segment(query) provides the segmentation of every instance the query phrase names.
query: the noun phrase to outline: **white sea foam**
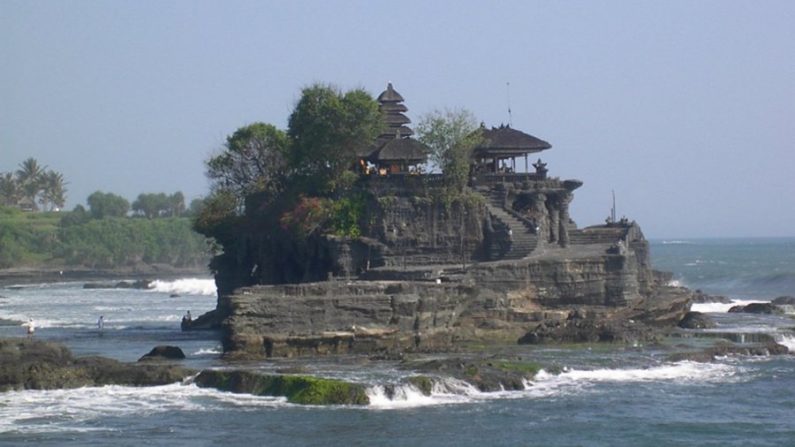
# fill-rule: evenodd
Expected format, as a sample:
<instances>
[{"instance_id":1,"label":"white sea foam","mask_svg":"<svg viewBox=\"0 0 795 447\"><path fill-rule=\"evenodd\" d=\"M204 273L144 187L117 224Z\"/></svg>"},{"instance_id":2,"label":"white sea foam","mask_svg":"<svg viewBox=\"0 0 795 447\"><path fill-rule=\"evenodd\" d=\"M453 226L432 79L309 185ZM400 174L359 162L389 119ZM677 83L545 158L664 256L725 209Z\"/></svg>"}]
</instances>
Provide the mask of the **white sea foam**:
<instances>
[{"instance_id":1,"label":"white sea foam","mask_svg":"<svg viewBox=\"0 0 795 447\"><path fill-rule=\"evenodd\" d=\"M157 280L152 283L151 290L159 292L174 294L209 295L209 296L216 295L217 291L214 279L185 278L172 281L165 281Z\"/></svg>"},{"instance_id":2,"label":"white sea foam","mask_svg":"<svg viewBox=\"0 0 795 447\"><path fill-rule=\"evenodd\" d=\"M438 405L459 404L490 398L498 397L498 393L483 393L469 383L452 378L434 379L430 395L426 395L413 385L409 384L396 385L391 396L386 392L386 387L381 385L372 386L367 389L367 394L370 401L370 408L379 409L399 409Z\"/></svg>"},{"instance_id":3,"label":"white sea foam","mask_svg":"<svg viewBox=\"0 0 795 447\"><path fill-rule=\"evenodd\" d=\"M795 354L795 335L785 335L781 334L776 336L776 342L782 345L786 346L791 354Z\"/></svg>"},{"instance_id":4,"label":"white sea foam","mask_svg":"<svg viewBox=\"0 0 795 447\"><path fill-rule=\"evenodd\" d=\"M220 346L213 348L203 348L196 351L191 354L193 355L218 355L222 354L222 351Z\"/></svg>"},{"instance_id":5,"label":"white sea foam","mask_svg":"<svg viewBox=\"0 0 795 447\"><path fill-rule=\"evenodd\" d=\"M518 391L481 392L468 383L452 379L440 379L436 381L430 395L424 395L414 386L407 384L395 386L392 396L388 394L384 386L373 386L367 390L371 409L400 409L436 405L458 404L493 399L547 398L567 394L576 394L598 383L613 382L631 383L636 382L671 382L680 384L703 383L720 383L736 380L738 368L729 364L689 362L685 361L646 368L624 369L567 370L557 374L552 374L542 370L538 372L532 381L525 381L525 390Z\"/></svg>"},{"instance_id":6,"label":"white sea foam","mask_svg":"<svg viewBox=\"0 0 795 447\"><path fill-rule=\"evenodd\" d=\"M34 433L88 431L84 422L109 416L120 417L181 411L211 411L231 405L253 409L286 405L286 399L227 393L194 385L173 384L154 387L127 387L117 386L91 387L67 390L31 390L0 393L0 433L12 432Z\"/></svg>"},{"instance_id":7,"label":"white sea foam","mask_svg":"<svg viewBox=\"0 0 795 447\"><path fill-rule=\"evenodd\" d=\"M686 382L719 382L728 380L736 374L736 368L730 365L715 363L703 363L685 361L676 363L668 364L647 368L623 369L570 370L568 370L556 375L552 375L542 371L537 374L535 380L541 383L546 381L561 382L644 382L663 381Z\"/></svg>"},{"instance_id":8,"label":"white sea foam","mask_svg":"<svg viewBox=\"0 0 795 447\"><path fill-rule=\"evenodd\" d=\"M757 300L733 300L729 303L694 303L691 307L691 311L695 311L705 313L726 313L732 307L739 305L746 305L757 302L762 302Z\"/></svg>"}]
</instances>

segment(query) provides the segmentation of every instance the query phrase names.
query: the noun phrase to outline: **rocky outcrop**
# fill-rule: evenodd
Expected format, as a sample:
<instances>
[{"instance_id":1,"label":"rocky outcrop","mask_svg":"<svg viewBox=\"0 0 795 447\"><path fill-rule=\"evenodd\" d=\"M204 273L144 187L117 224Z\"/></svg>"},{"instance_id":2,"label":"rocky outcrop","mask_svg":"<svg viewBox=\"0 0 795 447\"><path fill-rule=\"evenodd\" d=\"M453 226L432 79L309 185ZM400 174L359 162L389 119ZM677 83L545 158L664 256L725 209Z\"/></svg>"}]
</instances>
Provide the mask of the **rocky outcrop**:
<instances>
[{"instance_id":1,"label":"rocky outcrop","mask_svg":"<svg viewBox=\"0 0 795 447\"><path fill-rule=\"evenodd\" d=\"M474 298L474 289L462 285L440 284L429 282L331 282L278 286L260 286L241 289L225 299L230 315L223 321L224 349L228 355L248 357L318 355L333 353L369 353L418 349L449 349L452 345L452 336L463 312Z\"/></svg>"},{"instance_id":2,"label":"rocky outcrop","mask_svg":"<svg viewBox=\"0 0 795 447\"><path fill-rule=\"evenodd\" d=\"M408 382L426 395L430 394L438 377L452 377L470 384L482 392L492 392L504 390L524 390L528 380L532 380L541 369L539 364L518 358L511 359L495 356L476 359L470 358L443 358L431 360L415 361L405 361L400 365L402 369L407 369L427 375L411 376Z\"/></svg>"},{"instance_id":3,"label":"rocky outcrop","mask_svg":"<svg viewBox=\"0 0 795 447\"><path fill-rule=\"evenodd\" d=\"M185 359L185 355L181 348L175 346L161 345L155 347L148 353L141 357L138 361L169 360L178 360Z\"/></svg>"},{"instance_id":4,"label":"rocky outcrop","mask_svg":"<svg viewBox=\"0 0 795 447\"><path fill-rule=\"evenodd\" d=\"M677 325L681 328L686 329L700 329L713 328L716 326L714 321L708 316L700 312L694 312L692 311L687 313Z\"/></svg>"},{"instance_id":5,"label":"rocky outcrop","mask_svg":"<svg viewBox=\"0 0 795 447\"><path fill-rule=\"evenodd\" d=\"M548 319L519 338L517 343L526 344L557 343L561 342L572 343L584 343L607 342L629 343L654 341L665 333L660 330L669 328L681 320L688 311L691 303L691 293L685 289L673 287L660 287L654 296L641 299L628 306L611 308L596 306L584 306L572 308L566 318Z\"/></svg>"},{"instance_id":6,"label":"rocky outcrop","mask_svg":"<svg viewBox=\"0 0 795 447\"><path fill-rule=\"evenodd\" d=\"M775 304L767 302L762 302L758 303L751 303L747 305L740 305L731 307L727 312L734 313L742 313L765 314L781 314L785 313L783 308Z\"/></svg>"},{"instance_id":7,"label":"rocky outcrop","mask_svg":"<svg viewBox=\"0 0 795 447\"><path fill-rule=\"evenodd\" d=\"M212 261L220 298L214 314L201 321L220 323L225 354L228 358L290 357L348 353L389 356L407 351L432 352L456 350L468 342L634 341L654 338L660 326L674 327L688 310L693 298L689 291L663 286L663 276L651 270L648 245L638 225L625 219L579 230L568 214L573 191L583 183L524 174L506 177L488 175L484 184L475 179L464 194L449 195L440 176L377 176L360 180L356 197L364 204L357 237L341 237L319 229L299 238L277 223L278 219L247 202L247 213L223 234L224 253ZM199 323L186 322L182 329L199 328Z\"/></svg>"},{"instance_id":8,"label":"rocky outcrop","mask_svg":"<svg viewBox=\"0 0 795 447\"><path fill-rule=\"evenodd\" d=\"M391 353L407 351L450 351L467 342L491 341L539 343L543 342L628 341L653 339L657 327L676 325L688 311L692 296L686 289L658 286L653 296L641 297L636 290L631 295L621 286L631 282L621 267L625 263L608 256L599 258L607 267L587 257L580 260L560 259L557 265L546 259L543 266L533 266L530 259L524 265L488 266L457 282L413 281L339 281L277 286L257 286L238 289L234 294L220 299L228 313L222 324L224 349L227 357L244 358L281 357L350 353ZM518 281L516 271L536 275L532 281ZM611 268L615 269L615 284L609 280ZM625 299L616 302L610 298L615 294ZM577 305L571 303L584 302L595 304ZM504 278L513 275L511 284Z\"/></svg>"},{"instance_id":9,"label":"rocky outcrop","mask_svg":"<svg viewBox=\"0 0 795 447\"><path fill-rule=\"evenodd\" d=\"M370 403L364 385L339 380L299 375L269 375L243 370L204 370L193 380L199 387L209 387L229 392L268 396L286 397L288 402L297 404L314 405L366 405Z\"/></svg>"},{"instance_id":10,"label":"rocky outcrop","mask_svg":"<svg viewBox=\"0 0 795 447\"><path fill-rule=\"evenodd\" d=\"M162 385L177 382L190 375L192 371L176 366L163 364L155 365L139 365L122 363L114 360L100 357L91 357L75 358L67 348L60 344L31 339L0 339L0 391L27 389L54 389L109 385L147 386Z\"/></svg>"},{"instance_id":11,"label":"rocky outcrop","mask_svg":"<svg viewBox=\"0 0 795 447\"><path fill-rule=\"evenodd\" d=\"M668 356L669 361L681 361L710 362L714 361L718 357L725 357L729 355L756 356L783 355L789 352L787 347L772 341L765 342L746 345L740 345L729 343L719 343L713 346L697 351L677 353L672 354Z\"/></svg>"},{"instance_id":12,"label":"rocky outcrop","mask_svg":"<svg viewBox=\"0 0 795 447\"><path fill-rule=\"evenodd\" d=\"M795 306L795 297L791 296L781 296L772 300L771 303L777 305L782 306L786 305Z\"/></svg>"}]
</instances>

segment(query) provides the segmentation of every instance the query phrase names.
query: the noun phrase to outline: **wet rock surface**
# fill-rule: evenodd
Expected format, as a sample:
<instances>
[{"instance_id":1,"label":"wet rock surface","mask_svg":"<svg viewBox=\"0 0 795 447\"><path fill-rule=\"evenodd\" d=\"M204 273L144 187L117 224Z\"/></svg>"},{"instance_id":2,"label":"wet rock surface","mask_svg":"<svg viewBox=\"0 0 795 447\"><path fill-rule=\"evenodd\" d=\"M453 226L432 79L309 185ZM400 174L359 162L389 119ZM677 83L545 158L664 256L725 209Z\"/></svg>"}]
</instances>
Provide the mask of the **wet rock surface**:
<instances>
[{"instance_id":1,"label":"wet rock surface","mask_svg":"<svg viewBox=\"0 0 795 447\"><path fill-rule=\"evenodd\" d=\"M140 365L124 363L101 357L87 357L75 358L64 345L33 339L0 339L0 391L28 389L54 389L109 385L146 386L163 385L180 381L192 373L190 370L172 365Z\"/></svg>"},{"instance_id":2,"label":"wet rock surface","mask_svg":"<svg viewBox=\"0 0 795 447\"><path fill-rule=\"evenodd\" d=\"M409 378L409 382L426 395L430 394L434 381L434 377L451 377L469 383L482 392L490 392L504 390L523 390L527 381L532 380L535 375L542 368L539 364L518 358L490 357L479 359L455 357L423 361L406 361L401 364L401 368L412 370L424 375L416 376Z\"/></svg>"},{"instance_id":3,"label":"wet rock surface","mask_svg":"<svg viewBox=\"0 0 795 447\"><path fill-rule=\"evenodd\" d=\"M691 312L686 313L682 320L678 323L678 327L685 329L701 329L714 328L716 325L714 321L707 315L703 313L691 311Z\"/></svg>"},{"instance_id":4,"label":"wet rock surface","mask_svg":"<svg viewBox=\"0 0 795 447\"><path fill-rule=\"evenodd\" d=\"M193 380L199 387L209 387L224 391L265 396L284 397L291 403L311 405L366 405L370 402L364 385L339 380L300 375L273 375L244 370L204 370Z\"/></svg>"},{"instance_id":5,"label":"wet rock surface","mask_svg":"<svg viewBox=\"0 0 795 447\"><path fill-rule=\"evenodd\" d=\"M727 312L734 313L741 313L764 314L784 314L784 309L777 305L772 303L751 303L744 306L740 305L731 307Z\"/></svg>"},{"instance_id":6,"label":"wet rock surface","mask_svg":"<svg viewBox=\"0 0 795 447\"><path fill-rule=\"evenodd\" d=\"M180 360L186 357L182 349L176 346L161 345L155 347L148 353L141 357L138 361L169 360Z\"/></svg>"},{"instance_id":7,"label":"wet rock surface","mask_svg":"<svg viewBox=\"0 0 795 447\"><path fill-rule=\"evenodd\" d=\"M773 341L768 341L763 343L757 343L748 345L728 343L719 343L715 345L699 351L675 353L668 356L669 361L685 361L708 362L714 361L719 357L723 357L731 355L754 356L785 355L789 353L788 348Z\"/></svg>"}]
</instances>

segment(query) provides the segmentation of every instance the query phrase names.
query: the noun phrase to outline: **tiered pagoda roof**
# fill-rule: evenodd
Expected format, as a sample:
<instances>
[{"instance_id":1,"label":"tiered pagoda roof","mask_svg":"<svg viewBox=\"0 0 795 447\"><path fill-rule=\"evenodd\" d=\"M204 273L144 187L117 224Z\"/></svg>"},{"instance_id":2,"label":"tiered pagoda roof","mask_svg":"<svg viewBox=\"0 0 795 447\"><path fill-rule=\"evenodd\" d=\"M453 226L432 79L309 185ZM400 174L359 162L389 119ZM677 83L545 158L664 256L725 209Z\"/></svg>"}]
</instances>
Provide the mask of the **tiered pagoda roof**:
<instances>
[{"instance_id":1,"label":"tiered pagoda roof","mask_svg":"<svg viewBox=\"0 0 795 447\"><path fill-rule=\"evenodd\" d=\"M410 136L414 134L412 129L406 125L412 122L404 113L409 110L403 103L404 99L393 87L389 82L387 88L377 98L386 126L382 134L378 137L367 158L376 163L401 162L409 164L418 164L424 162L427 158L427 148L421 143Z\"/></svg>"}]
</instances>

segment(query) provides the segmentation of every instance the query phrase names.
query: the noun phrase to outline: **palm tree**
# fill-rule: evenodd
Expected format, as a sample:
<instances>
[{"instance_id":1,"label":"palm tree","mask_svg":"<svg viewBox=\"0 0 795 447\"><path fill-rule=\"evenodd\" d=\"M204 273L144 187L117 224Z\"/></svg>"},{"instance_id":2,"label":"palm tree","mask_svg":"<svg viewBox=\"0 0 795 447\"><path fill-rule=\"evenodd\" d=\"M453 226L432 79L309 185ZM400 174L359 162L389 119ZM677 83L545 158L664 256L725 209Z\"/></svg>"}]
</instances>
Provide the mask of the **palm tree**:
<instances>
[{"instance_id":1,"label":"palm tree","mask_svg":"<svg viewBox=\"0 0 795 447\"><path fill-rule=\"evenodd\" d=\"M41 193L40 202L46 209L48 204L50 212L56 208L63 208L65 201L65 192L66 194L65 182L62 174L52 170L51 170L41 174Z\"/></svg>"},{"instance_id":2,"label":"palm tree","mask_svg":"<svg viewBox=\"0 0 795 447\"><path fill-rule=\"evenodd\" d=\"M30 157L21 163L18 170L16 172L17 182L22 191L22 197L26 199L34 210L37 210L36 201L36 197L41 190L41 182L42 174L46 168L39 165L35 158Z\"/></svg>"},{"instance_id":3,"label":"palm tree","mask_svg":"<svg viewBox=\"0 0 795 447\"><path fill-rule=\"evenodd\" d=\"M0 204L7 206L16 206L19 200L21 191L12 173L11 172L0 175Z\"/></svg>"}]
</instances>

